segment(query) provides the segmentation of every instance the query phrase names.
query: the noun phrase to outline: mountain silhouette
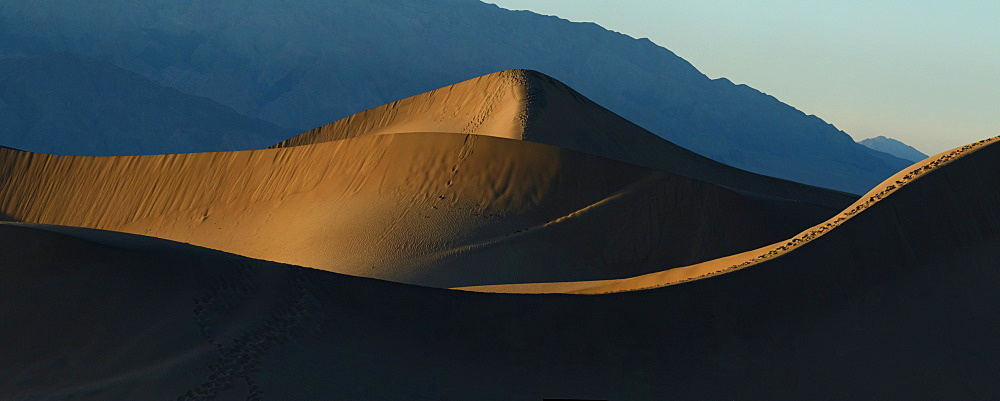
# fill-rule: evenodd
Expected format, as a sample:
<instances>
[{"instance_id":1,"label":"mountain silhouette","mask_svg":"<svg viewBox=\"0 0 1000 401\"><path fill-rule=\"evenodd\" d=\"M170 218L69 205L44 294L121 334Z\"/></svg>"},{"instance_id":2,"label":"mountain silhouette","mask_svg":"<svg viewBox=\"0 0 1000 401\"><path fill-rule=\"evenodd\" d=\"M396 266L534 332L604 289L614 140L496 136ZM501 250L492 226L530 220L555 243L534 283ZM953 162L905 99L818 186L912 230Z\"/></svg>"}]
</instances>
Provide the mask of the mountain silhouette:
<instances>
[{"instance_id":1,"label":"mountain silhouette","mask_svg":"<svg viewBox=\"0 0 1000 401\"><path fill-rule=\"evenodd\" d=\"M709 79L680 57L646 39L636 39L587 23L574 23L557 18L507 10L474 0L390 0L330 2L315 0L293 2L220 0L206 3L193 1L93 2L78 0L10 0L0 10L0 52L32 54L63 50L96 56L181 91L213 99L246 115L305 130L402 98L501 70L528 69L542 71L569 85L614 112L664 138L713 159L757 173L860 194L909 163L872 154L835 127L745 85L737 85L725 79Z\"/></svg>"},{"instance_id":2,"label":"mountain silhouette","mask_svg":"<svg viewBox=\"0 0 1000 401\"><path fill-rule=\"evenodd\" d=\"M869 138L857 142L876 151L884 152L899 158L915 162L925 159L929 156L904 143L894 139L883 136L877 136L879 137Z\"/></svg>"}]
</instances>

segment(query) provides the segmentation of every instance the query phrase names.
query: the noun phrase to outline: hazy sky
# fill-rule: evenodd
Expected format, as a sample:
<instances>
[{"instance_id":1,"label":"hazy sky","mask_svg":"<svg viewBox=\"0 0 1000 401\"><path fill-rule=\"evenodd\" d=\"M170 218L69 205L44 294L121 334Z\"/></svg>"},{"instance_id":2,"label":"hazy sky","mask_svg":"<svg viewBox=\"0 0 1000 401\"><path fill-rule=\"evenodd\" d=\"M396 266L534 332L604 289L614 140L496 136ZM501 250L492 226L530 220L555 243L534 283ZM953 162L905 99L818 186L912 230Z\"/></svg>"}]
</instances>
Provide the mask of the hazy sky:
<instances>
[{"instance_id":1,"label":"hazy sky","mask_svg":"<svg viewBox=\"0 0 1000 401\"><path fill-rule=\"evenodd\" d=\"M859 140L880 135L897 138L930 155L987 137L1000 135L1000 0L816 1L786 0L757 1L717 0L485 0L508 9L525 9L574 21L590 21L637 38L646 37L681 56L712 78L725 77L737 83L744 83L773 96L809 114L815 114Z\"/></svg>"}]
</instances>

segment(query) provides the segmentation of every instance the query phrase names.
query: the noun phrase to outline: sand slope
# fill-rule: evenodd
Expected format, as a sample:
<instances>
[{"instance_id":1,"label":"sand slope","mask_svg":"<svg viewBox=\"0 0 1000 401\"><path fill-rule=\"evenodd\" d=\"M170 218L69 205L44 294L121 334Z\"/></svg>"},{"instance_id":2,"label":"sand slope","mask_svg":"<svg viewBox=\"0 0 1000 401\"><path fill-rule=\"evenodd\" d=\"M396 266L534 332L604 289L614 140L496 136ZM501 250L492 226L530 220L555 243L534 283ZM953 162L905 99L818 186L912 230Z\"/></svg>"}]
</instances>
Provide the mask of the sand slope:
<instances>
[{"instance_id":1,"label":"sand slope","mask_svg":"<svg viewBox=\"0 0 1000 401\"><path fill-rule=\"evenodd\" d=\"M719 163L671 143L611 112L555 79L536 71L526 70L507 70L483 76L371 109L315 129L279 143L274 147L290 147L362 136L406 132L446 132L483 135L537 142L683 175L760 197L786 199L840 209L854 200L857 196L755 174Z\"/></svg>"},{"instance_id":2,"label":"sand slope","mask_svg":"<svg viewBox=\"0 0 1000 401\"><path fill-rule=\"evenodd\" d=\"M592 296L491 294L420 287L266 263L152 238L75 228L0 225L0 287L5 347L0 347L0 399L199 399L491 399L534 400L546 398L619 399L987 399L996 394L1000 363L1000 268L1000 141L996 139L932 158L866 198L858 212L793 250L732 273L661 288Z\"/></svg>"},{"instance_id":3,"label":"sand slope","mask_svg":"<svg viewBox=\"0 0 1000 401\"><path fill-rule=\"evenodd\" d=\"M689 178L539 144L473 135L415 133L371 136L298 147L257 151L123 157L67 157L0 149L0 213L15 221L106 229L160 237L257 258L363 276L441 287L528 282L621 278L699 262L758 247L789 236L833 213L822 207L756 199Z\"/></svg>"}]
</instances>

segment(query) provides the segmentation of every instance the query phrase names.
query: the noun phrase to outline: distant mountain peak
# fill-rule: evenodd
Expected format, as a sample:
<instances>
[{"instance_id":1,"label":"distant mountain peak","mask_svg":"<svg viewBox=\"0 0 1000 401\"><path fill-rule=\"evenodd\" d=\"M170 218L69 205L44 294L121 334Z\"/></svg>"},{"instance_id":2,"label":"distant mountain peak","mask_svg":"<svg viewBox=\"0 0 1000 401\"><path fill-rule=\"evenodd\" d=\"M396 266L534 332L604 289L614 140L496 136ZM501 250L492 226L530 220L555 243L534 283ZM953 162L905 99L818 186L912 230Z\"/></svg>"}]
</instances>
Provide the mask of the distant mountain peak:
<instances>
[{"instance_id":1,"label":"distant mountain peak","mask_svg":"<svg viewBox=\"0 0 1000 401\"><path fill-rule=\"evenodd\" d=\"M858 141L858 143L877 151L884 152L899 158L915 162L925 159L929 156L898 140L882 136L878 136Z\"/></svg>"}]
</instances>

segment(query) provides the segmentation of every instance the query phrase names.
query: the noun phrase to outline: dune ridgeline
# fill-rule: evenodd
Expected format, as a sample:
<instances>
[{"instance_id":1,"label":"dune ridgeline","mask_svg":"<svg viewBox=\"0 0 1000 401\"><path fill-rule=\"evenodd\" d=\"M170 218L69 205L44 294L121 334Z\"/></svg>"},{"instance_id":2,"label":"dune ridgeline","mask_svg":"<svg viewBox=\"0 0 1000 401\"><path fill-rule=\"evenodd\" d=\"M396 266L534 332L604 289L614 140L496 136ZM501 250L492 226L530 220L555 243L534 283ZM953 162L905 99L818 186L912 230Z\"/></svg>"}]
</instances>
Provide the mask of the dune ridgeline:
<instances>
[{"instance_id":1,"label":"dune ridgeline","mask_svg":"<svg viewBox=\"0 0 1000 401\"><path fill-rule=\"evenodd\" d=\"M862 198L747 172L711 161L654 136L541 73L520 70L499 72L368 110L257 151L102 157L60 156L0 148L0 287L5 347L0 347L0 399L545 399L857 399L985 399L995 394L1000 364L1000 291L1000 136L932 156L894 175Z\"/></svg>"}]
</instances>

